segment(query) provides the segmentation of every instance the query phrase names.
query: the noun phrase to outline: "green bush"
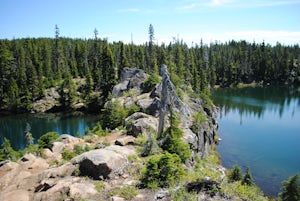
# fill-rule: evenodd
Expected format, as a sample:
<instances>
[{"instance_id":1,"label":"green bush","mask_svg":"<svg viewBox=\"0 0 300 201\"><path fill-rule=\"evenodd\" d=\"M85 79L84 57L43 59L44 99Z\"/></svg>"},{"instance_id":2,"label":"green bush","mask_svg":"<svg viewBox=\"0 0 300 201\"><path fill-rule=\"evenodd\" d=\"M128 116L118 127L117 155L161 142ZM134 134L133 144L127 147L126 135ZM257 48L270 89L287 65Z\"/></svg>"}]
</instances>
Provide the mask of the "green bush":
<instances>
[{"instance_id":1,"label":"green bush","mask_svg":"<svg viewBox=\"0 0 300 201\"><path fill-rule=\"evenodd\" d=\"M102 128L101 124L99 123L101 122L97 122L97 124L91 129L93 130L88 130L86 131L86 135L96 135L102 137L100 136L104 136L108 135L108 132Z\"/></svg>"},{"instance_id":2,"label":"green bush","mask_svg":"<svg viewBox=\"0 0 300 201\"><path fill-rule=\"evenodd\" d=\"M245 184L249 186L254 185L254 183L252 175L250 171L250 169L251 168L247 167L246 173L243 178L242 180L242 184L245 185Z\"/></svg>"},{"instance_id":3,"label":"green bush","mask_svg":"<svg viewBox=\"0 0 300 201\"><path fill-rule=\"evenodd\" d=\"M40 153L40 150L38 145L36 144L31 144L27 146L26 147L22 152L23 154L30 153L37 155Z\"/></svg>"},{"instance_id":4,"label":"green bush","mask_svg":"<svg viewBox=\"0 0 300 201\"><path fill-rule=\"evenodd\" d=\"M117 195L119 196L126 199L126 200L130 200L134 198L137 194L138 196L138 191L135 187L131 186L123 186L125 187L121 187L113 189L108 193L110 197L111 196Z\"/></svg>"},{"instance_id":5,"label":"green bush","mask_svg":"<svg viewBox=\"0 0 300 201\"><path fill-rule=\"evenodd\" d=\"M184 175L184 171L179 156L176 154L171 154L167 152L165 152L165 153L157 155L150 156L146 163L146 167L145 168L142 172L142 176L141 181L145 186L149 188L162 187L166 187L173 183L180 181L181 177Z\"/></svg>"},{"instance_id":6,"label":"green bush","mask_svg":"<svg viewBox=\"0 0 300 201\"><path fill-rule=\"evenodd\" d=\"M17 151L14 150L11 145L9 139L5 138L4 139L4 143L0 146L2 146L2 149L0 149L0 161L6 160L10 160L14 161L18 160L21 156L21 153Z\"/></svg>"},{"instance_id":7,"label":"green bush","mask_svg":"<svg viewBox=\"0 0 300 201\"><path fill-rule=\"evenodd\" d=\"M188 144L182 141L181 137L183 136L183 132L180 128L173 126L171 126L165 131L164 136L168 136L165 141L161 147L164 150L168 151L169 153L176 154L180 157L181 161L184 162L188 159L190 158L191 152L191 151Z\"/></svg>"},{"instance_id":8,"label":"green bush","mask_svg":"<svg viewBox=\"0 0 300 201\"><path fill-rule=\"evenodd\" d=\"M141 87L143 92L143 93L147 93L151 91L155 86L157 84L161 82L161 78L158 74L154 73L151 73L149 77L147 79L142 85Z\"/></svg>"},{"instance_id":9,"label":"green bush","mask_svg":"<svg viewBox=\"0 0 300 201\"><path fill-rule=\"evenodd\" d=\"M300 177L299 174L297 174L290 177L290 178L282 183L281 191L279 194L279 201L293 201L300 200L300 185L299 181Z\"/></svg>"},{"instance_id":10,"label":"green bush","mask_svg":"<svg viewBox=\"0 0 300 201\"><path fill-rule=\"evenodd\" d=\"M119 101L110 101L102 111L101 119L101 123L104 129L105 128L113 129L119 126L123 125L124 121L128 114L128 110L127 110L121 105Z\"/></svg>"},{"instance_id":11,"label":"green bush","mask_svg":"<svg viewBox=\"0 0 300 201\"><path fill-rule=\"evenodd\" d=\"M55 132L49 132L41 136L38 140L38 144L40 148L47 148L51 149L53 142L54 142L59 138L59 134L58 134Z\"/></svg>"},{"instance_id":12,"label":"green bush","mask_svg":"<svg viewBox=\"0 0 300 201\"><path fill-rule=\"evenodd\" d=\"M207 121L205 114L201 111L198 112L198 113L193 116L194 121L193 122L192 128L191 128L194 133L198 133L200 126Z\"/></svg>"},{"instance_id":13,"label":"green bush","mask_svg":"<svg viewBox=\"0 0 300 201\"><path fill-rule=\"evenodd\" d=\"M241 168L237 165L235 164L233 167L233 168L230 172L228 176L229 182L233 182L242 180L242 173Z\"/></svg>"},{"instance_id":14,"label":"green bush","mask_svg":"<svg viewBox=\"0 0 300 201\"><path fill-rule=\"evenodd\" d=\"M75 157L77 154L71 151L64 149L63 149L62 153L61 151L62 157L63 159L68 161Z\"/></svg>"}]
</instances>

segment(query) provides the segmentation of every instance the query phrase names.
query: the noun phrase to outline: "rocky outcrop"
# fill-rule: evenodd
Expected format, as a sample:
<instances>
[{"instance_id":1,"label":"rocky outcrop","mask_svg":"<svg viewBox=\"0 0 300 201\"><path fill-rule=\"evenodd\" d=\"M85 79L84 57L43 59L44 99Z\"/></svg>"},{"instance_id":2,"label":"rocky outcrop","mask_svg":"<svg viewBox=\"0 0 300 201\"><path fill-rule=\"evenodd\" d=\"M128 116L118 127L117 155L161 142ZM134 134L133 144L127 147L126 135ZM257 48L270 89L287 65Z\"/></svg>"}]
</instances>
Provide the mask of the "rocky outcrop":
<instances>
[{"instance_id":1,"label":"rocky outcrop","mask_svg":"<svg viewBox=\"0 0 300 201\"><path fill-rule=\"evenodd\" d=\"M124 92L132 89L136 89L139 93L141 90L141 84L147 79L149 75L144 72L143 70L139 69L132 69L125 67L121 73L120 82L120 83L113 87L112 96L114 97L118 97L123 95Z\"/></svg>"},{"instance_id":2,"label":"rocky outcrop","mask_svg":"<svg viewBox=\"0 0 300 201\"><path fill-rule=\"evenodd\" d=\"M47 112L48 111L56 107L60 107L61 105L59 101L60 97L59 93L58 92L55 87L51 87L53 88L46 89L44 95L45 95L44 98L37 101L33 103L33 105L32 112L41 113Z\"/></svg>"},{"instance_id":3,"label":"rocky outcrop","mask_svg":"<svg viewBox=\"0 0 300 201\"><path fill-rule=\"evenodd\" d=\"M71 163L79 166L80 175L84 176L88 176L96 180L103 179L107 179L124 174L126 168L128 164L126 153L133 153L132 150L128 150L128 148L117 146L119 148L113 147L107 147L104 149L93 150L82 154L72 159Z\"/></svg>"},{"instance_id":4,"label":"rocky outcrop","mask_svg":"<svg viewBox=\"0 0 300 201\"><path fill-rule=\"evenodd\" d=\"M162 82L155 86L150 93L141 94L142 91L141 86L148 76L141 70L125 68L122 74L121 83L114 87L113 94L114 100L118 100L124 107L128 108L134 104L138 106L142 112L135 113L125 119L127 134L137 137L140 133L141 134L148 138L150 132L157 133L157 138L160 140L164 131L169 127L170 123L169 121L171 112L176 116L180 123L179 127L184 131L183 140L189 144L194 156L196 155L203 157L207 155L216 142L218 125L216 120L217 114L217 109L213 106L205 107L201 99L194 99L184 95L182 100L178 95L175 87L171 81L168 73L167 66L163 65L161 69ZM195 121L195 117L199 112L205 116L205 122ZM130 96L121 96L125 93L132 89L135 89Z\"/></svg>"},{"instance_id":5,"label":"rocky outcrop","mask_svg":"<svg viewBox=\"0 0 300 201\"><path fill-rule=\"evenodd\" d=\"M128 134L133 136L136 137L140 134L144 135L145 137L152 132L152 133L157 131L158 122L156 118L152 116L141 112L137 112L126 118L125 121L127 133Z\"/></svg>"},{"instance_id":6,"label":"rocky outcrop","mask_svg":"<svg viewBox=\"0 0 300 201\"><path fill-rule=\"evenodd\" d=\"M200 99L194 99L187 97L185 97L183 102L177 94L174 86L170 79L168 73L167 68L164 64L161 69L162 78L162 83L155 88L150 94L154 97L159 97L161 103L159 119L158 134L158 138L160 138L162 134L167 127L171 110L174 114L178 116L180 120L180 126L184 133L183 139L190 145L190 147L194 154L198 155L201 157L208 155L209 151L215 143L217 134L218 125L216 119L217 111L213 105L209 108L205 108L202 103ZM205 122L195 122L195 116L200 112L205 116L206 120Z\"/></svg>"}]
</instances>

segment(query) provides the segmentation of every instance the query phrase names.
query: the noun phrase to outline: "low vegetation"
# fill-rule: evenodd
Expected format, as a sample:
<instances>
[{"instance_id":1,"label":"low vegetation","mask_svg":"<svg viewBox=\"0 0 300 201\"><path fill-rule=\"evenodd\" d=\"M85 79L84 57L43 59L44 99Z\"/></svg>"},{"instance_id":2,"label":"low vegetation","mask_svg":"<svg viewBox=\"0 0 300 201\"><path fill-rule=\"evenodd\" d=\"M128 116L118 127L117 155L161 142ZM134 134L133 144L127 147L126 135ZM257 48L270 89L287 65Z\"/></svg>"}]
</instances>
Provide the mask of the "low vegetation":
<instances>
[{"instance_id":1,"label":"low vegetation","mask_svg":"<svg viewBox=\"0 0 300 201\"><path fill-rule=\"evenodd\" d=\"M177 154L171 154L167 152L165 152L162 154L154 155L149 157L146 163L145 168L143 171L141 181L145 187L149 188L166 187L178 182L182 177L184 175L184 171L183 167L181 163L181 160Z\"/></svg>"}]
</instances>

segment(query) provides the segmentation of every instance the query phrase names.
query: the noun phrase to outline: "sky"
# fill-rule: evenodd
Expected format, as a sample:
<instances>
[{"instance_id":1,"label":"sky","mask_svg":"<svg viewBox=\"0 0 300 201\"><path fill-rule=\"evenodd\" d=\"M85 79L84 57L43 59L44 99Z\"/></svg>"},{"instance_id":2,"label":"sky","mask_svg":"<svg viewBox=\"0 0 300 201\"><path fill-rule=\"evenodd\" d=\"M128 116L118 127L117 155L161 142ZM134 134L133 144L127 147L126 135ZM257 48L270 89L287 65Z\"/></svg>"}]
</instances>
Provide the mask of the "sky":
<instances>
[{"instance_id":1,"label":"sky","mask_svg":"<svg viewBox=\"0 0 300 201\"><path fill-rule=\"evenodd\" d=\"M75 38L93 38L95 29L97 29L99 38L107 38L110 42L121 41L128 43L143 44L149 40L149 25L153 24L154 30L155 42L159 44L172 42L176 39L182 40L189 45L199 44L202 39L205 44L217 42L227 42L231 40L244 40L259 43L264 42L275 46L277 42L286 45L300 44L300 0L80 0L0 0L0 39L7 39L31 37L55 37L55 25L59 26L60 36Z\"/></svg>"}]
</instances>

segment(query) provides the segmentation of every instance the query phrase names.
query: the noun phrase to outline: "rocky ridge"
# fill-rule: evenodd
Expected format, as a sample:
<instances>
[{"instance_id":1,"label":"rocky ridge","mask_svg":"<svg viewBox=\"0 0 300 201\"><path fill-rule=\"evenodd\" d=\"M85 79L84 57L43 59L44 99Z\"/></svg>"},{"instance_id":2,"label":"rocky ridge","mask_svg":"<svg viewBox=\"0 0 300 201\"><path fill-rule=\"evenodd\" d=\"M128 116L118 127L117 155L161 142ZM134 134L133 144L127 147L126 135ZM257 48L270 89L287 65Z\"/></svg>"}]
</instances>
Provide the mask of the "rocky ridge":
<instances>
[{"instance_id":1,"label":"rocky ridge","mask_svg":"<svg viewBox=\"0 0 300 201\"><path fill-rule=\"evenodd\" d=\"M4 161L0 163L0 200L14 201L33 200L39 201L46 200L119 200L125 200L125 196L120 193L111 193L116 189L135 187L139 184L138 177L144 162L138 157L136 139L140 134L147 138L153 132L162 132L170 125L169 118L171 110L175 112L181 121L179 126L184 132L183 140L188 143L192 151L191 166L197 155L201 158L207 156L216 142L218 125L216 121L216 110L213 105L209 108L204 108L201 100L190 98L185 95L182 101L177 94L174 86L170 80L166 66L162 66L162 83L156 85L150 93L143 93L142 85L149 76L144 71L135 69L125 68L122 74L120 83L114 87L112 94L112 101L119 101L123 106L128 108L135 104L140 108L140 112L134 113L125 119L126 131L114 130L106 137L86 136L82 139L65 134L60 136L59 140L53 144L51 149L44 149L39 157L28 153L16 162ZM156 192L148 189L138 189L129 200L171 200L170 190L162 189ZM209 182L201 182L188 185L189 189L195 188L199 193L198 200L229 200L218 196L211 197L201 190L202 186L209 190ZM95 149L83 153L67 161L62 160L64 151L74 151L74 146L91 147ZM205 121L200 124L195 119L195 115L199 112L205 116ZM215 169L224 175L224 169L220 166Z\"/></svg>"}]
</instances>

